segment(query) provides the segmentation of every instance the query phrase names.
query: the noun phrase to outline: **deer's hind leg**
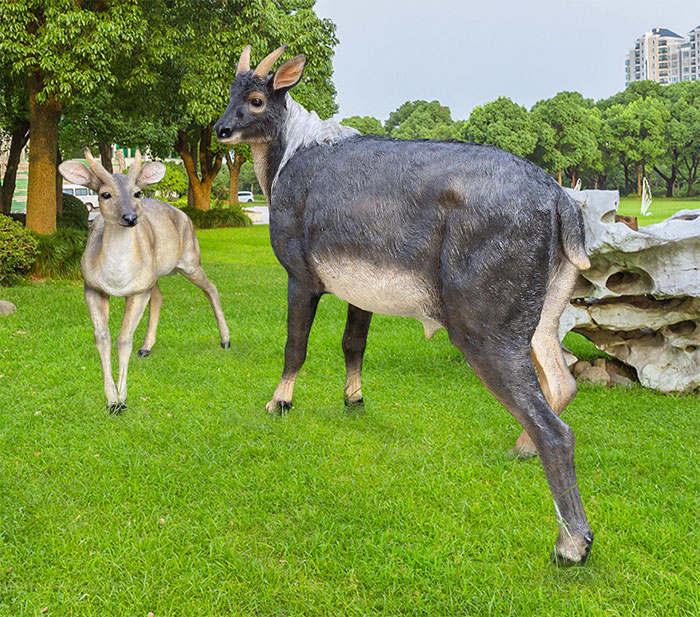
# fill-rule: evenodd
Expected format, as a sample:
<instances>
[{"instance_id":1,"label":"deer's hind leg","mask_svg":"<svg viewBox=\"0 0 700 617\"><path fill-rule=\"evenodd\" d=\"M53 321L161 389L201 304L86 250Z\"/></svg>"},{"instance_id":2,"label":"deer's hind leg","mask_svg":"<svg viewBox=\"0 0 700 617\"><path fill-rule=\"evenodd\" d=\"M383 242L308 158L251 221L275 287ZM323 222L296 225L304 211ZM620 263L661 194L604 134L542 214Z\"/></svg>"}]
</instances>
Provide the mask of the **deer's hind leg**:
<instances>
[{"instance_id":1,"label":"deer's hind leg","mask_svg":"<svg viewBox=\"0 0 700 617\"><path fill-rule=\"evenodd\" d=\"M138 357L144 357L149 355L155 342L160 313L163 303L163 296L157 282L151 290L151 297L149 303L149 319L148 326L144 342L141 348L138 352Z\"/></svg>"},{"instance_id":2,"label":"deer's hind leg","mask_svg":"<svg viewBox=\"0 0 700 617\"><path fill-rule=\"evenodd\" d=\"M546 293L540 320L532 339L532 358L537 370L541 387L550 406L558 416L574 398L577 392L577 384L567 365L558 336L558 329L560 317L570 300L578 275L578 269L564 258L555 269ZM511 452L520 458L529 458L537 455L535 444L526 431L523 431Z\"/></svg>"},{"instance_id":3,"label":"deer's hind leg","mask_svg":"<svg viewBox=\"0 0 700 617\"><path fill-rule=\"evenodd\" d=\"M215 315L220 335L221 347L225 349L230 348L230 334L221 305L219 293L216 287L208 278L201 265L194 265L186 269L182 268L179 270L185 278L203 290L211 305Z\"/></svg>"}]
</instances>

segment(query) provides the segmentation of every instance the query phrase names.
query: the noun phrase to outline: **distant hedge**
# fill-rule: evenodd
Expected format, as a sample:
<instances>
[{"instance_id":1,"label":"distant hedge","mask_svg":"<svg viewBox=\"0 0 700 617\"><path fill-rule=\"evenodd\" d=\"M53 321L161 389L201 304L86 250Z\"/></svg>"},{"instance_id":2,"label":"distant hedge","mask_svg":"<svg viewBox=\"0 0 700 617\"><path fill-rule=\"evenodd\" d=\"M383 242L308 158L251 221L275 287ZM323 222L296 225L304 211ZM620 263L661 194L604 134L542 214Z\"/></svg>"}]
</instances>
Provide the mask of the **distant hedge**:
<instances>
[{"instance_id":1,"label":"distant hedge","mask_svg":"<svg viewBox=\"0 0 700 617\"><path fill-rule=\"evenodd\" d=\"M251 220L238 204L227 208L218 207L207 210L201 210L188 206L183 207L180 209L189 216L196 228L201 229L223 228L230 227L246 227L252 224Z\"/></svg>"}]
</instances>

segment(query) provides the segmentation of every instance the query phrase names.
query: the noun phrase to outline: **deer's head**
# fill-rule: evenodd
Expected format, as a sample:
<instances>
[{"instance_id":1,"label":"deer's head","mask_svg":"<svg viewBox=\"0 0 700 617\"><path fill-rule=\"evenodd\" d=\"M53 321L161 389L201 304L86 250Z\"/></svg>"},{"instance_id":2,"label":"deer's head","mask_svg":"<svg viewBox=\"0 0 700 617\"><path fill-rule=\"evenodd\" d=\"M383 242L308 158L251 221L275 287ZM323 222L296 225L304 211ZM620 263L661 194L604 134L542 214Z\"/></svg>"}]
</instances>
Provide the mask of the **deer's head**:
<instances>
[{"instance_id":1,"label":"deer's head","mask_svg":"<svg viewBox=\"0 0 700 617\"><path fill-rule=\"evenodd\" d=\"M270 76L268 74L272 66L285 50L286 46L280 47L264 58L254 70L250 70L250 45L243 50L237 66L237 74L230 88L230 99L227 109L215 125L216 136L221 143L232 145L242 142L253 143L263 143L275 140L281 132L286 116L285 94L300 81L306 61L305 55L299 55L286 61Z\"/></svg>"},{"instance_id":2,"label":"deer's head","mask_svg":"<svg viewBox=\"0 0 700 617\"><path fill-rule=\"evenodd\" d=\"M98 193L100 211L106 223L114 223L126 227L134 227L143 212L141 201L142 189L158 182L164 177L166 166L159 162L148 162L142 166L140 151L136 151L136 159L129 169L128 174L111 174L93 157L88 148L85 148L85 157L89 164L89 168L79 161L75 160L63 162L59 167L60 173L70 182L90 188Z\"/></svg>"}]
</instances>

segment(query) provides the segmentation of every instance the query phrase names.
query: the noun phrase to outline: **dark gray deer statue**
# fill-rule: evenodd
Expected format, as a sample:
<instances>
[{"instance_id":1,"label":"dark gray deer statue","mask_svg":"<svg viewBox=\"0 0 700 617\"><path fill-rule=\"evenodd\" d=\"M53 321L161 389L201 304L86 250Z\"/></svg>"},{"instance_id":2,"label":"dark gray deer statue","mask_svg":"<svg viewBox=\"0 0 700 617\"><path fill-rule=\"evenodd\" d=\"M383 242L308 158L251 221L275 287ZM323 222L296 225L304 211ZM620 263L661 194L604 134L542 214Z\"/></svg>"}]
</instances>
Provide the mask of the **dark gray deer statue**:
<instances>
[{"instance_id":1,"label":"dark gray deer statue","mask_svg":"<svg viewBox=\"0 0 700 617\"><path fill-rule=\"evenodd\" d=\"M150 302L148 326L143 346L137 354L141 357L149 355L154 344L163 298L157 279L177 271L204 291L215 313L223 348L230 348L229 331L223 314L217 289L209 280L201 266L199 245L190 218L180 210L162 201L142 197L142 189L161 181L166 170L162 163L150 162L142 166L139 152L127 175L110 173L85 149L89 168L78 161L65 161L59 167L60 173L71 182L91 188L97 192L101 215L93 222L81 262L85 298L93 325L95 342L101 359L104 391L110 411L118 412L126 408L128 364L132 349L134 331ZM117 342L119 366L117 384L113 380L111 361L111 338L108 321L110 296L126 297L122 327Z\"/></svg>"},{"instance_id":2,"label":"dark gray deer statue","mask_svg":"<svg viewBox=\"0 0 700 617\"><path fill-rule=\"evenodd\" d=\"M347 368L345 395L347 403L361 402L361 368L372 312L420 319L428 337L443 326L484 384L524 427L541 459L555 503L559 532L554 555L559 563L582 563L587 559L593 540L576 482L573 431L557 416L576 394L576 385L565 364L557 334L558 320L570 298L579 270L588 268L581 213L554 179L530 162L494 147L459 142L409 141L367 136L307 111L292 99L287 91L300 81L306 61L304 54L287 60L269 77L269 70L286 48L279 48L250 70L250 47L245 48L240 58L227 109L214 127L222 144L250 143L256 174L270 205L270 232L273 251L288 273L288 332L282 378L266 409L280 413L291 406L294 382L305 358L308 338L320 296L330 292L349 303L343 346ZM519 442L527 450L526 435Z\"/></svg>"}]
</instances>

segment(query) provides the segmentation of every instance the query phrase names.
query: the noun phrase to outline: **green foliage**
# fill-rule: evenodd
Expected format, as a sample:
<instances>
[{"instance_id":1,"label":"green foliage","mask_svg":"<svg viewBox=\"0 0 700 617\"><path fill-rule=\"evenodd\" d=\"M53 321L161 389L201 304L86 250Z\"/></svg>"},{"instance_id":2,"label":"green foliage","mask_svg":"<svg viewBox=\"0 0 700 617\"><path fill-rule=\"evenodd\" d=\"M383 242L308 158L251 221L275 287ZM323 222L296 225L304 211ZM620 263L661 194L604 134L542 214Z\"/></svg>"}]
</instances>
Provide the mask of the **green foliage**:
<instances>
[{"instance_id":1,"label":"green foliage","mask_svg":"<svg viewBox=\"0 0 700 617\"><path fill-rule=\"evenodd\" d=\"M590 99L584 99L578 92L561 92L552 98L535 103L531 111L531 117L539 139L534 156L538 163L553 173L566 169L572 176L579 175L581 169L592 165L599 156L596 136L600 129L600 115Z\"/></svg>"},{"instance_id":2,"label":"green foliage","mask_svg":"<svg viewBox=\"0 0 700 617\"><path fill-rule=\"evenodd\" d=\"M165 162L166 172L162 180L148 189L149 194L154 194L158 193L164 200L168 201L176 199L187 194L188 188L188 182L187 175L182 165L174 162Z\"/></svg>"},{"instance_id":3,"label":"green foliage","mask_svg":"<svg viewBox=\"0 0 700 617\"><path fill-rule=\"evenodd\" d=\"M17 283L30 270L36 259L38 248L37 240L23 225L7 216L0 214L0 285L6 286Z\"/></svg>"},{"instance_id":4,"label":"green foliage","mask_svg":"<svg viewBox=\"0 0 700 617\"><path fill-rule=\"evenodd\" d=\"M0 56L12 65L15 75L41 74L43 87L38 96L40 103L52 98L64 104L70 102L76 94L86 97L117 81L114 64L118 57L127 58L134 50L137 43L142 39L145 29L139 5L132 0L114 0L108 3L98 2L67 2L63 0L27 0L20 2L0 0Z\"/></svg>"},{"instance_id":5,"label":"green foliage","mask_svg":"<svg viewBox=\"0 0 700 617\"><path fill-rule=\"evenodd\" d=\"M466 140L478 143L494 145L522 157L526 157L532 153L537 142L537 134L525 108L504 97L499 97L496 101L490 102L483 106L474 109L465 124L460 137Z\"/></svg>"},{"instance_id":6,"label":"green foliage","mask_svg":"<svg viewBox=\"0 0 700 617\"><path fill-rule=\"evenodd\" d=\"M252 224L251 220L238 204L233 204L226 208L221 207L217 207L206 210L201 210L187 206L180 208L190 217L196 229L208 229L234 227L246 227Z\"/></svg>"},{"instance_id":7,"label":"green foliage","mask_svg":"<svg viewBox=\"0 0 700 617\"><path fill-rule=\"evenodd\" d=\"M55 233L48 235L35 234L38 244L38 253L33 272L41 277L60 279L79 279L81 276L80 263L82 255L85 249L88 233L83 230L72 227L58 228Z\"/></svg>"},{"instance_id":8,"label":"green foliage","mask_svg":"<svg viewBox=\"0 0 700 617\"><path fill-rule=\"evenodd\" d=\"M64 228L70 228L87 231L89 227L88 219L89 215L87 208L83 202L74 196L62 193L62 214L57 217L57 227Z\"/></svg>"},{"instance_id":9,"label":"green foliage","mask_svg":"<svg viewBox=\"0 0 700 617\"><path fill-rule=\"evenodd\" d=\"M387 135L394 138L411 139L457 139L462 128L462 123L453 121L448 107L442 105L437 101L430 102L419 100L406 103L390 115L385 126Z\"/></svg>"},{"instance_id":10,"label":"green foliage","mask_svg":"<svg viewBox=\"0 0 700 617\"><path fill-rule=\"evenodd\" d=\"M341 125L349 126L358 130L362 135L366 135L370 134L384 136L386 132L381 122L376 118L369 116L353 116L340 120Z\"/></svg>"}]
</instances>

